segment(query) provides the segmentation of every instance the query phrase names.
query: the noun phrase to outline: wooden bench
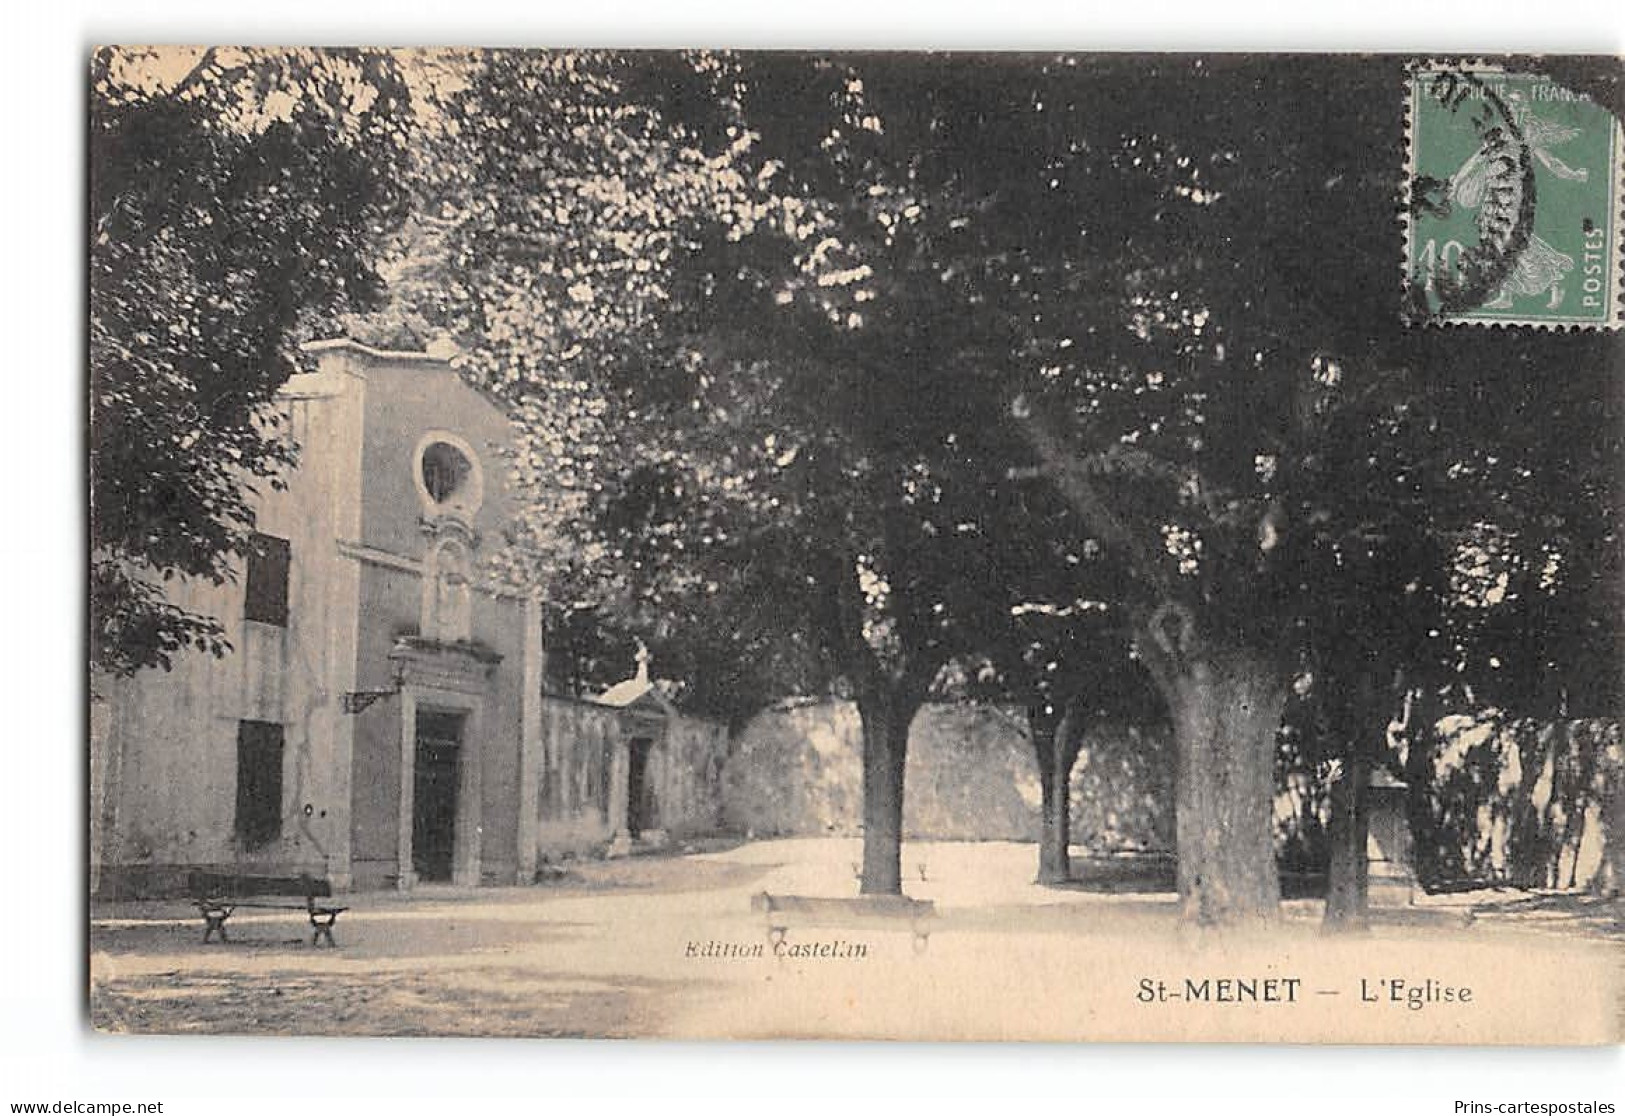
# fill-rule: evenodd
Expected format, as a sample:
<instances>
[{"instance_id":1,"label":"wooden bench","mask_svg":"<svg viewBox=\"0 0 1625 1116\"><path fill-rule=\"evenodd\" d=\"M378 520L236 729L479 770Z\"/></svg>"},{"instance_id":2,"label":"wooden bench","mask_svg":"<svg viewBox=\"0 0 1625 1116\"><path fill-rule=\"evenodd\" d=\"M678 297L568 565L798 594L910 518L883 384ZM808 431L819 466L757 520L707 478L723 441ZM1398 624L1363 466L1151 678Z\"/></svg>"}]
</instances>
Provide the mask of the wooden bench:
<instances>
[{"instance_id":1,"label":"wooden bench","mask_svg":"<svg viewBox=\"0 0 1625 1116\"><path fill-rule=\"evenodd\" d=\"M237 908L278 909L304 911L313 930L312 945L318 945L323 938L334 948L333 924L348 907L317 904L317 899L332 897L330 881L307 874L285 877L194 871L188 877L189 895L205 921L203 942L207 945L216 934L221 942L227 942L226 923Z\"/></svg>"},{"instance_id":2,"label":"wooden bench","mask_svg":"<svg viewBox=\"0 0 1625 1116\"><path fill-rule=\"evenodd\" d=\"M881 895L838 898L774 895L764 891L752 897L752 909L763 912L770 941L776 947L784 941L791 923L806 925L847 925L855 921L874 919L907 921L912 937L913 948L917 953L925 950L936 914L933 902L899 895Z\"/></svg>"}]
</instances>

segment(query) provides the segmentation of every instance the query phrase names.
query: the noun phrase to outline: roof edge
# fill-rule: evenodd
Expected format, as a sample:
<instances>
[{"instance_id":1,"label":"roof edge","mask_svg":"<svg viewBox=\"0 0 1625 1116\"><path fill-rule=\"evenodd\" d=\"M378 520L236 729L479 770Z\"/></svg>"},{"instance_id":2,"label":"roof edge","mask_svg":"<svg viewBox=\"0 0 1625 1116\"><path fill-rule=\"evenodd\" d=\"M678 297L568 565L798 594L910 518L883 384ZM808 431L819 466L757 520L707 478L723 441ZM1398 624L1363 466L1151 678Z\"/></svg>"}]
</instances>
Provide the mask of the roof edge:
<instances>
[{"instance_id":1,"label":"roof edge","mask_svg":"<svg viewBox=\"0 0 1625 1116\"><path fill-rule=\"evenodd\" d=\"M376 359L423 361L449 365L452 353L432 353L428 351L393 350L375 348L348 337L304 341L299 347L301 352L314 353L348 350Z\"/></svg>"}]
</instances>

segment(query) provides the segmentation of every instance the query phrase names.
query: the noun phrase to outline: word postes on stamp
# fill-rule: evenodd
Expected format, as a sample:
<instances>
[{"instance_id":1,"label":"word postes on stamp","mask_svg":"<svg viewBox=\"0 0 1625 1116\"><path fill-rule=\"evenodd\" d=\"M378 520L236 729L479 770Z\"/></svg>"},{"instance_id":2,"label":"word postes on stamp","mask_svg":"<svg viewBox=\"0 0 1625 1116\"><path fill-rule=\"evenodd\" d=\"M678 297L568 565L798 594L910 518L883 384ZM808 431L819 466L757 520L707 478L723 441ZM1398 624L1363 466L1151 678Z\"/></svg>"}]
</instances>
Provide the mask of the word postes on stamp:
<instances>
[{"instance_id":1,"label":"word postes on stamp","mask_svg":"<svg viewBox=\"0 0 1625 1116\"><path fill-rule=\"evenodd\" d=\"M1621 127L1608 109L1541 76L1461 65L1415 67L1410 76L1407 254L1408 317L1413 321L1515 325L1560 328L1618 326L1625 320L1621 304Z\"/></svg>"}]
</instances>

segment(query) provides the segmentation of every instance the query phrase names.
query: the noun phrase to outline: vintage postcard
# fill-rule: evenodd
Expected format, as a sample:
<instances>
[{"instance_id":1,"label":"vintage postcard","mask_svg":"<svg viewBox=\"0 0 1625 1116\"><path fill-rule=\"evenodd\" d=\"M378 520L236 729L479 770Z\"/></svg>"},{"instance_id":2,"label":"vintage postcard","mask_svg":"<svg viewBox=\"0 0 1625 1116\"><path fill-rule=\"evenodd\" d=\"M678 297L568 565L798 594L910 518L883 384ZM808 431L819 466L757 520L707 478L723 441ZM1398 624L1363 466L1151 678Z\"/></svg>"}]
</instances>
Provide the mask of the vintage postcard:
<instances>
[{"instance_id":1,"label":"vintage postcard","mask_svg":"<svg viewBox=\"0 0 1625 1116\"><path fill-rule=\"evenodd\" d=\"M1594 57L113 47L89 57L89 1020L99 1032L172 1034L1591 1045L1625 1040L1625 743L1622 739L1622 64Z\"/></svg>"}]
</instances>

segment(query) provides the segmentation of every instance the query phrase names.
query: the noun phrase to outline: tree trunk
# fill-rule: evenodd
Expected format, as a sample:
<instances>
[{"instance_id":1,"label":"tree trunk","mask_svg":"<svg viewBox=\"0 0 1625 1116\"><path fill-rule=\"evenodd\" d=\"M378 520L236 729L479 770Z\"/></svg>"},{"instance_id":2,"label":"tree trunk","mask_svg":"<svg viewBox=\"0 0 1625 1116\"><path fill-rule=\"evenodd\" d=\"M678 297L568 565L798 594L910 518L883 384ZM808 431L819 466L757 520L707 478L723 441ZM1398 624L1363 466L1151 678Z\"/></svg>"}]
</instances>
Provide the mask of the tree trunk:
<instances>
[{"instance_id":1,"label":"tree trunk","mask_svg":"<svg viewBox=\"0 0 1625 1116\"><path fill-rule=\"evenodd\" d=\"M1590 885L1591 893L1614 899L1625 892L1625 789L1620 786L1617 769L1611 776L1606 767L1601 778L1596 777L1596 759L1594 755L1591 777L1585 785L1596 790L1598 810L1597 819L1602 828L1603 850L1602 861ZM1612 748L1606 738L1590 740L1590 748L1597 749Z\"/></svg>"},{"instance_id":2,"label":"tree trunk","mask_svg":"<svg viewBox=\"0 0 1625 1116\"><path fill-rule=\"evenodd\" d=\"M1324 927L1333 931L1362 929L1366 923L1369 875L1367 789L1371 768L1368 747L1364 741L1354 740L1347 747L1341 774L1330 790L1330 858Z\"/></svg>"},{"instance_id":3,"label":"tree trunk","mask_svg":"<svg viewBox=\"0 0 1625 1116\"><path fill-rule=\"evenodd\" d=\"M1041 826L1037 882L1044 884L1064 883L1070 880L1070 774L1080 750L1081 737L1073 715L1062 716L1050 703L1040 701L1028 708L1029 728L1038 763L1041 786Z\"/></svg>"},{"instance_id":4,"label":"tree trunk","mask_svg":"<svg viewBox=\"0 0 1625 1116\"><path fill-rule=\"evenodd\" d=\"M901 895L901 849L905 767L909 729L920 701L900 694L901 687L880 685L858 697L863 746L863 854L860 893L866 895Z\"/></svg>"},{"instance_id":5,"label":"tree trunk","mask_svg":"<svg viewBox=\"0 0 1625 1116\"><path fill-rule=\"evenodd\" d=\"M1436 780L1435 765L1439 744L1436 728L1441 712L1429 687L1413 691L1406 714L1404 778L1409 788L1407 799L1408 820L1414 839L1414 861L1419 883L1424 889L1445 878L1457 875L1459 868L1453 858L1445 854L1441 837L1441 819L1435 802Z\"/></svg>"},{"instance_id":6,"label":"tree trunk","mask_svg":"<svg viewBox=\"0 0 1625 1116\"><path fill-rule=\"evenodd\" d=\"M1371 776L1387 749L1394 697L1393 690L1379 683L1376 670L1368 668L1357 677L1341 682L1342 698L1335 707L1341 709L1347 723L1335 727L1344 740L1342 771L1330 794L1330 854L1324 927L1332 931L1361 929L1366 924L1369 894L1369 829L1368 790Z\"/></svg>"},{"instance_id":7,"label":"tree trunk","mask_svg":"<svg viewBox=\"0 0 1625 1116\"><path fill-rule=\"evenodd\" d=\"M1555 886L1555 865L1558 855L1554 853L1551 828L1548 819L1534 801L1537 786L1543 782L1547 785L1548 803L1557 797L1559 787L1554 751L1557 747L1555 726L1538 726L1524 719L1511 724L1512 746L1518 750L1521 776L1518 786L1511 790L1508 811L1507 873L1515 887L1546 888Z\"/></svg>"},{"instance_id":8,"label":"tree trunk","mask_svg":"<svg viewBox=\"0 0 1625 1116\"><path fill-rule=\"evenodd\" d=\"M1206 646L1183 656L1167 687L1176 745L1176 823L1179 891L1184 919L1200 925L1233 925L1274 920L1278 915L1280 889L1273 833L1274 757L1286 690L1282 672L1263 657L1242 649Z\"/></svg>"}]
</instances>

